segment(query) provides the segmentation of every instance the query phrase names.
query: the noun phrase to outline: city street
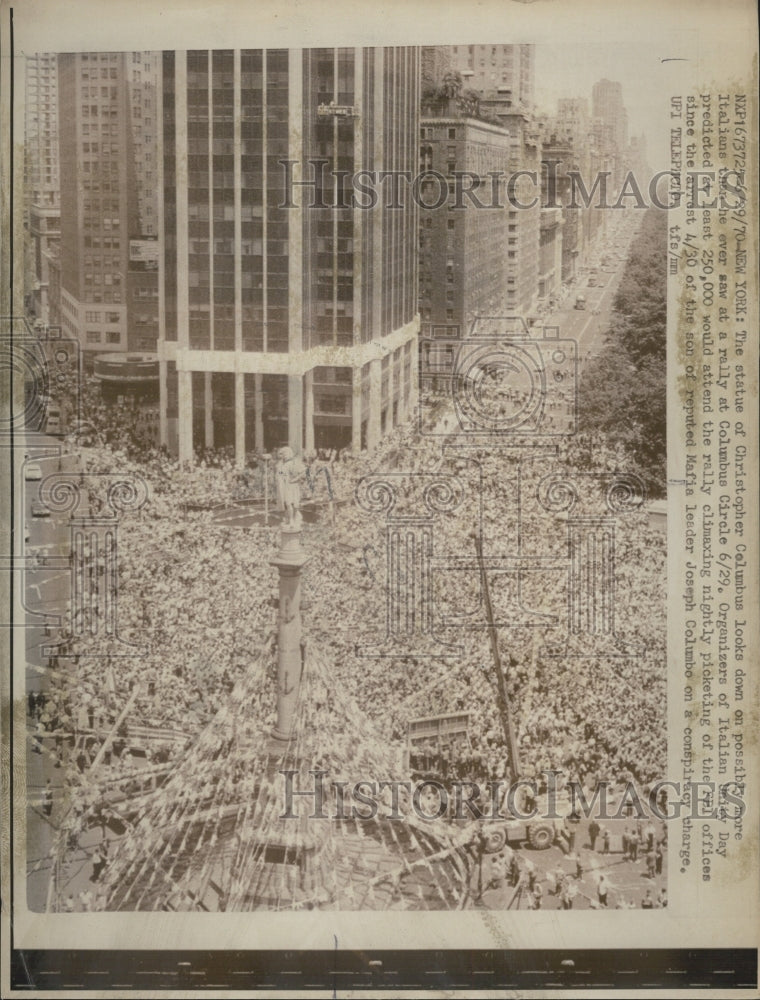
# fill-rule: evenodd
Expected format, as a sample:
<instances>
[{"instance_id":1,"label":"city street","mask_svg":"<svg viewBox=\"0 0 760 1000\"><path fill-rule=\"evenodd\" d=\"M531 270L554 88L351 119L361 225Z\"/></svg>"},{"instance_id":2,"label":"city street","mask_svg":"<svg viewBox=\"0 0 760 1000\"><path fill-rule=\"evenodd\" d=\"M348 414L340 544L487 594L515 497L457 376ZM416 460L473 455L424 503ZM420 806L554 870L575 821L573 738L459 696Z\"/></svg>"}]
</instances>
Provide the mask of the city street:
<instances>
[{"instance_id":1,"label":"city street","mask_svg":"<svg viewBox=\"0 0 760 1000\"><path fill-rule=\"evenodd\" d=\"M603 824L610 833L610 851L606 854L601 836L596 840L595 849L591 850L588 819L570 827L575 833L574 853L564 854L556 844L544 852L524 848L517 851L521 862L530 861L535 867L537 881L541 886L543 896L542 909L561 909L560 896L554 892L558 873L564 872L573 892L573 910L599 907L598 890L600 876L604 876L609 888L607 908L639 908L648 888L654 900L667 885L667 850L663 851L662 871L653 878L649 878L645 852L640 852L636 862L623 856L621 845L622 834L626 829L633 832L635 821L621 818L608 820ZM516 893L516 887L507 880L492 879L490 857L486 855L482 866L480 906L489 909L528 908L527 894ZM665 835L665 823L656 823L655 842ZM576 856L580 852L582 875L577 879Z\"/></svg>"},{"instance_id":2,"label":"city street","mask_svg":"<svg viewBox=\"0 0 760 1000\"><path fill-rule=\"evenodd\" d=\"M603 343L603 338L611 324L612 307L618 286L625 270L628 249L636 231L631 223L631 216L623 212L620 221L616 220L607 235L600 234L586 266L581 268L579 276L569 287L563 303L541 321L545 326L558 325L560 337L575 340L578 346L579 367L590 356L598 352ZM577 295L584 295L586 299L585 310L575 309ZM588 281L591 270L597 270L597 284L590 286ZM614 244L619 248L613 257L607 248ZM601 258L609 257L608 267L600 267Z\"/></svg>"}]
</instances>

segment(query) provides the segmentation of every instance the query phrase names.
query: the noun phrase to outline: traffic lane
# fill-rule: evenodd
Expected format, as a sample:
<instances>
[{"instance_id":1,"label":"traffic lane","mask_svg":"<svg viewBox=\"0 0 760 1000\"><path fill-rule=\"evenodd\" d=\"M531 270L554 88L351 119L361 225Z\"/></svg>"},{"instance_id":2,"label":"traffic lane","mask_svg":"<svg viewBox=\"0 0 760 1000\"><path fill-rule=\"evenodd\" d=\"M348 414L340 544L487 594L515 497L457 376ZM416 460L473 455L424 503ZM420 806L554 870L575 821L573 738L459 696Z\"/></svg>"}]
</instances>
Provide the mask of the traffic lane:
<instances>
[{"instance_id":1,"label":"traffic lane","mask_svg":"<svg viewBox=\"0 0 760 1000\"><path fill-rule=\"evenodd\" d=\"M547 321L547 325L558 325L561 337L575 340L578 345L580 355L594 346L594 342L600 333L607 332L601 328L610 322L614 297L623 274L623 264L600 289L597 285L576 294L586 294L586 308L582 310L576 309L570 302L572 296L568 296L568 305L552 314Z\"/></svg>"}]
</instances>

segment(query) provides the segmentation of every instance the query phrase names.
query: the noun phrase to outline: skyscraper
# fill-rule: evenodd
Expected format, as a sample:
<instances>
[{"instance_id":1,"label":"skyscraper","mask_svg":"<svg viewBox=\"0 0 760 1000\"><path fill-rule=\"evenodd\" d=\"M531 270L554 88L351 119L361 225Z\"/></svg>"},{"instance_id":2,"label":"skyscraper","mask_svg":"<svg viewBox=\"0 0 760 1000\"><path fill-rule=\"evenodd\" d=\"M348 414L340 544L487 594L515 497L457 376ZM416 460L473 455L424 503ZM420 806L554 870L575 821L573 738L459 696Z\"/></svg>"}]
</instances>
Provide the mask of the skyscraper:
<instances>
[{"instance_id":1,"label":"skyscraper","mask_svg":"<svg viewBox=\"0 0 760 1000\"><path fill-rule=\"evenodd\" d=\"M50 255L55 253L60 236L60 192L58 138L58 82L57 57L50 53L35 53L28 56L26 69L25 142L29 228L33 242L34 264L34 286L30 291L29 303L38 318L47 323L49 319L48 289Z\"/></svg>"},{"instance_id":2,"label":"skyscraper","mask_svg":"<svg viewBox=\"0 0 760 1000\"><path fill-rule=\"evenodd\" d=\"M535 75L534 45L530 44L508 45L490 45L463 45L450 47L453 68L462 74L465 88L476 90L483 94L489 94L498 91L509 98L512 108L531 111L534 103Z\"/></svg>"},{"instance_id":3,"label":"skyscraper","mask_svg":"<svg viewBox=\"0 0 760 1000\"><path fill-rule=\"evenodd\" d=\"M579 144L588 138L589 117L588 99L580 97L557 98L557 124L558 134L564 131L570 135L574 143Z\"/></svg>"},{"instance_id":4,"label":"skyscraper","mask_svg":"<svg viewBox=\"0 0 760 1000\"><path fill-rule=\"evenodd\" d=\"M618 82L609 80L605 78L595 83L592 89L592 115L595 121L592 130L596 134L600 147L609 157L612 163L614 177L619 182L622 178L628 143L628 118L622 95L622 85Z\"/></svg>"},{"instance_id":5,"label":"skyscraper","mask_svg":"<svg viewBox=\"0 0 760 1000\"><path fill-rule=\"evenodd\" d=\"M127 349L131 352L155 352L158 338L158 260L160 252L158 241L158 161L157 142L159 53L134 51L127 56L127 65L136 206L134 211L130 212L129 257L127 281Z\"/></svg>"},{"instance_id":6,"label":"skyscraper","mask_svg":"<svg viewBox=\"0 0 760 1000\"><path fill-rule=\"evenodd\" d=\"M415 400L417 335L417 208L411 197L392 209L381 195L373 207L342 207L337 178L365 171L416 171L418 146L419 56L415 47L367 49L167 51L162 58L160 237L163 249L159 287L161 398L161 441L190 461L196 446L233 446L237 463L249 453L288 444L293 448L373 446L386 431L405 419Z\"/></svg>"},{"instance_id":7,"label":"skyscraper","mask_svg":"<svg viewBox=\"0 0 760 1000\"><path fill-rule=\"evenodd\" d=\"M127 349L127 311L125 295L129 250L130 216L136 213L135 185L126 68L127 53L67 53L58 55L61 229L60 315L64 331L81 342L87 356L99 352Z\"/></svg>"},{"instance_id":8,"label":"skyscraper","mask_svg":"<svg viewBox=\"0 0 760 1000\"><path fill-rule=\"evenodd\" d=\"M503 315L507 309L507 223L503 187L494 190L491 173L504 177L509 173L510 137L506 129L492 123L465 117L444 116L439 118L424 118L421 123L420 172L430 171L449 178L450 188L447 203L436 209L422 209L420 234L421 388L426 392L448 393L458 346L478 314ZM482 202L500 206L483 210L462 195L457 198L455 176L457 170L480 178ZM435 203L437 182L430 180L431 196L423 190L424 204Z\"/></svg>"}]
</instances>

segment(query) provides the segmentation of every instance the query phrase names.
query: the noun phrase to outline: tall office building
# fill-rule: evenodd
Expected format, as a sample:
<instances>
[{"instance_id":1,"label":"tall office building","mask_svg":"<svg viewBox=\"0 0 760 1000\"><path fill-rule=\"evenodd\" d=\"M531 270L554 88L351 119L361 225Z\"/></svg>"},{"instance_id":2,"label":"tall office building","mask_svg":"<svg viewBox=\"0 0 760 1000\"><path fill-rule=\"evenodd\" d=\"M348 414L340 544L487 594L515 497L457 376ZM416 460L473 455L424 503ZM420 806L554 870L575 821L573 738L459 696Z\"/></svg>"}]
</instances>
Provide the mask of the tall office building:
<instances>
[{"instance_id":1,"label":"tall office building","mask_svg":"<svg viewBox=\"0 0 760 1000\"><path fill-rule=\"evenodd\" d=\"M605 78L595 83L592 89L592 116L594 120L592 127L602 151L608 155L612 162L616 180L622 179L622 173L628 145L628 118L622 95L622 85L618 82L609 80Z\"/></svg>"},{"instance_id":2,"label":"tall office building","mask_svg":"<svg viewBox=\"0 0 760 1000\"><path fill-rule=\"evenodd\" d=\"M58 138L58 76L56 55L49 53L35 53L28 56L26 66L25 137L26 167L26 191L29 229L32 240L34 260L33 288L28 289L28 305L38 318L46 323L50 321L48 296L50 256L55 254L60 235L60 192Z\"/></svg>"},{"instance_id":3,"label":"tall office building","mask_svg":"<svg viewBox=\"0 0 760 1000\"><path fill-rule=\"evenodd\" d=\"M400 208L391 208L382 190L374 207L355 207L337 191L339 171L416 171L418 144L419 57L416 47L367 49L167 51L162 56L163 91L158 132L161 152L159 333L161 439L184 460L192 460L195 447L233 446L238 464L249 454L288 444L297 451L319 447L370 447L407 416L415 401L417 334L417 208L412 198L402 196ZM323 160L323 172L309 161Z\"/></svg>"},{"instance_id":4,"label":"tall office building","mask_svg":"<svg viewBox=\"0 0 760 1000\"><path fill-rule=\"evenodd\" d=\"M534 104L535 82L535 46L531 44L505 45L463 45L450 47L453 68L462 74L465 87L487 95L499 91L510 102L512 108L523 110L532 110Z\"/></svg>"},{"instance_id":5,"label":"tall office building","mask_svg":"<svg viewBox=\"0 0 760 1000\"><path fill-rule=\"evenodd\" d=\"M127 283L127 348L129 352L156 352L158 336L158 262L160 251L158 240L158 154L157 137L160 53L134 51L127 56L127 70L136 202L135 211L130 213L129 252Z\"/></svg>"},{"instance_id":6,"label":"tall office building","mask_svg":"<svg viewBox=\"0 0 760 1000\"><path fill-rule=\"evenodd\" d=\"M160 53L135 51L127 55L127 74L129 94L133 153L136 182L137 213L140 235L154 238L158 232L157 151L157 126Z\"/></svg>"},{"instance_id":7,"label":"tall office building","mask_svg":"<svg viewBox=\"0 0 760 1000\"><path fill-rule=\"evenodd\" d=\"M588 99L579 97L572 98L557 98L557 118L556 127L558 135L564 133L569 134L575 145L588 140L589 114Z\"/></svg>"},{"instance_id":8,"label":"tall office building","mask_svg":"<svg viewBox=\"0 0 760 1000\"><path fill-rule=\"evenodd\" d=\"M60 271L60 317L65 333L80 339L86 358L98 353L127 349L126 279L129 257L129 235L135 224L136 209L134 169L127 75L127 53L65 53L58 56L61 223Z\"/></svg>"},{"instance_id":9,"label":"tall office building","mask_svg":"<svg viewBox=\"0 0 760 1000\"><path fill-rule=\"evenodd\" d=\"M509 171L510 139L508 132L500 126L470 118L445 116L440 118L423 118L421 122L420 173L431 171L449 179L449 196L439 208L421 209L420 248L420 291L421 341L420 380L423 392L448 393L458 346L478 314L503 315L507 310L507 214L504 207L504 190L494 191L492 172L506 177ZM479 207L463 195L457 199L454 177L456 171L464 171L481 179L480 197L483 203L501 205L490 209ZM431 179L422 190L422 202L434 205L439 194L437 181Z\"/></svg>"}]
</instances>

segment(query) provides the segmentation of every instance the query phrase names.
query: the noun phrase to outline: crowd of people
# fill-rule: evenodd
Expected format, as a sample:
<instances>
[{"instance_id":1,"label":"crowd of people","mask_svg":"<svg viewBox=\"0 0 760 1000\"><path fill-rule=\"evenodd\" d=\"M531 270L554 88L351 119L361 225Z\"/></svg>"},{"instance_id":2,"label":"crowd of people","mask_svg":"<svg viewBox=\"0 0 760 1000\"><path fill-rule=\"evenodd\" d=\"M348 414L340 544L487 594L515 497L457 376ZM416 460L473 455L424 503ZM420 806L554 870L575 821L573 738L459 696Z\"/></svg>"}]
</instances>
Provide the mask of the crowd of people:
<instances>
[{"instance_id":1,"label":"crowd of people","mask_svg":"<svg viewBox=\"0 0 760 1000\"><path fill-rule=\"evenodd\" d=\"M602 651L573 659L567 647L567 537L565 524L534 501L547 468L567 475L596 473L587 502L595 511L604 505L605 477L625 470L625 458L598 439L575 438L546 454L540 450L459 449L456 432L445 442L399 427L372 453L315 453L304 456L302 496L319 504L322 514L303 528L303 546L311 558L303 573L302 606L305 634L323 650L332 667L332 682L360 705L385 743L405 750L409 725L416 718L455 713L468 714L467 734L445 749L436 740L421 748L429 769L476 780L507 777L516 764L524 777L552 767L587 786L599 780L653 782L665 773L665 537L649 528L645 508L616 519L614 632L636 652ZM270 563L279 542L277 522L231 529L215 521L214 510L243 496L260 499L264 485L261 461L238 471L230 454L209 453L184 469L156 444L145 419L130 419L129 405L107 407L90 386L85 416L99 434L76 446L83 474L136 476L148 484L149 499L143 508L120 518L116 600L120 639L149 649L147 654L109 659L88 654L87 636L58 635L64 644L48 663L46 690L28 703L36 747L65 769L73 812L73 837L97 820L119 820L119 801L129 792L147 790L140 774L151 773L148 791L166 777L198 732L223 708L229 695L272 632L276 619L276 574ZM427 474L459 481L464 502L430 519L433 626L408 637L395 654L375 657L371 651L388 640L386 559L387 525L384 514L371 514L355 500L363 478L395 476L400 496L412 495ZM483 609L479 568L469 533L479 530L484 552L503 573L488 569L498 611L514 615L500 620L496 639L516 733L520 762L509 761L490 637ZM249 706L273 724L272 703Z\"/></svg>"}]
</instances>

